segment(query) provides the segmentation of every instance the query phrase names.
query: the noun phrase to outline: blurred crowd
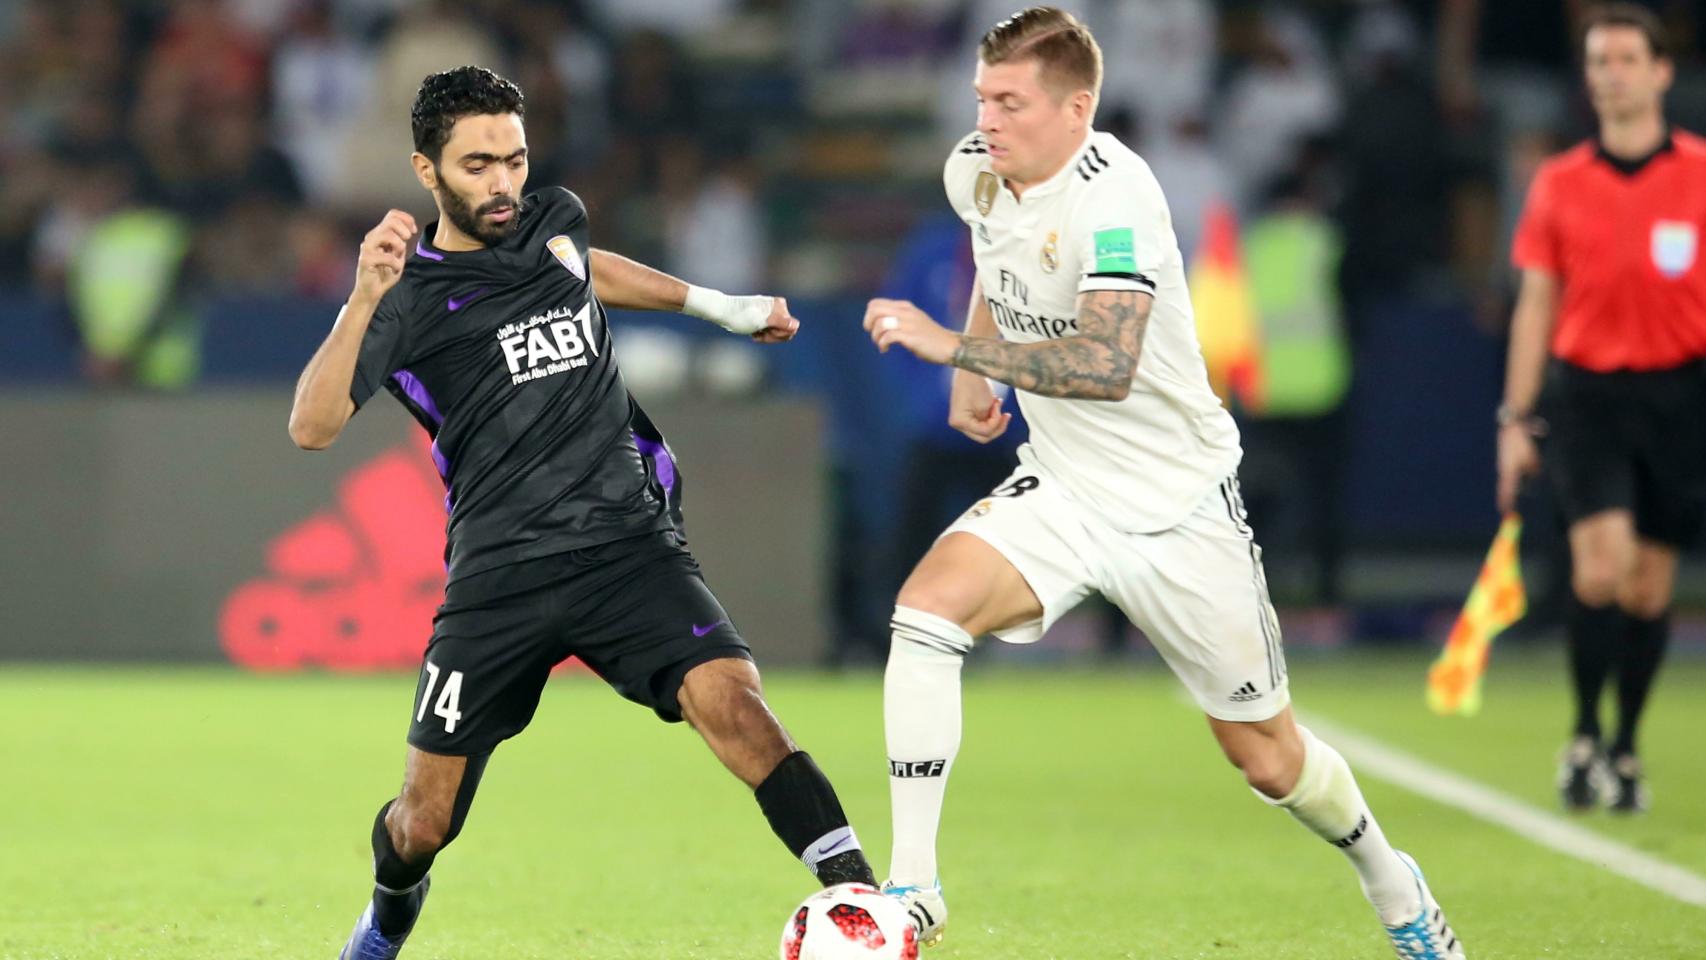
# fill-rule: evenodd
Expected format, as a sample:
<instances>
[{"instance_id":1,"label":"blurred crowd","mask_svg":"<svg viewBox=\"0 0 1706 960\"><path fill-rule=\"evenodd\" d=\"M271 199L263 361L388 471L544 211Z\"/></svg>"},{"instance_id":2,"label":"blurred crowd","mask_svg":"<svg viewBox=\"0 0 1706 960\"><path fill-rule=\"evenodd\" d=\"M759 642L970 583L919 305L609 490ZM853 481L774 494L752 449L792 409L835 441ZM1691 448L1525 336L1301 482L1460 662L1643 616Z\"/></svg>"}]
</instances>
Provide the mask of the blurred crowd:
<instances>
[{"instance_id":1,"label":"blurred crowd","mask_svg":"<svg viewBox=\"0 0 1706 960\"><path fill-rule=\"evenodd\" d=\"M17 0L0 8L0 286L99 311L88 303L118 296L80 266L137 258L161 289L262 291L336 300L349 287L353 238L388 205L425 212L426 199L409 175L407 108L423 74L465 61L493 65L525 88L535 184L569 183L590 202L600 242L719 287L859 296L886 277L899 236L940 210L935 178L943 151L973 119L968 77L978 36L1016 0ZM1500 316L1503 248L1534 162L1588 125L1573 73L1572 19L1584 0L1085 0L1071 5L1094 26L1109 64L1099 125L1123 135L1151 162L1168 193L1187 258L1200 247L1208 210L1222 202L1248 219L1281 202L1318 208L1342 236L1350 300L1374 291L1447 285ZM1684 77L1672 105L1689 117L1706 109L1696 70L1696 3L1656 0L1679 36Z\"/></svg>"},{"instance_id":2,"label":"blurred crowd","mask_svg":"<svg viewBox=\"0 0 1706 960\"><path fill-rule=\"evenodd\" d=\"M733 287L756 285L765 256L743 144L714 135L716 118L699 108L701 84L688 74L680 37L735 11L725 3L444 2L399 0L21 0L0 6L0 250L0 285L81 300L79 261L103 244L102 227L140 210L150 213L154 245L132 240L128 247L160 248L150 260L173 261L199 292L262 291L339 299L350 286L354 237L387 206L429 210L405 163L411 147L407 111L422 76L450 65L481 62L517 80L526 89L534 184L573 183L613 205L647 207L624 221L669 223L642 233L651 249L691 242L719 252L707 265Z\"/></svg>"},{"instance_id":3,"label":"blurred crowd","mask_svg":"<svg viewBox=\"0 0 1706 960\"><path fill-rule=\"evenodd\" d=\"M87 378L159 388L183 387L210 373L198 347L220 305L255 296L309 303L304 336L244 346L243 370L290 376L351 283L357 237L391 205L430 218L432 204L410 175L408 108L423 75L476 62L515 79L525 91L533 186L567 184L588 202L595 242L709 286L851 306L878 292L908 297L944 319L960 316L971 281L968 241L941 199L941 160L975 120L970 80L978 37L1021 0L13 0L0 4L0 291L50 317ZM1269 383L1261 402L1228 395L1246 428L1248 498L1277 550L1295 541L1315 558L1302 595L1336 600L1349 424L1344 412L1371 347L1394 325L1409 325L1403 350L1424 353L1432 324L1462 321L1496 355L1512 292L1505 254L1532 170L1549 153L1592 133L1592 114L1581 92L1576 24L1589 0L1080 0L1061 4L1089 21L1105 51L1106 77L1098 121L1145 156L1166 191L1187 263L1236 261L1265 331ZM943 372L897 357L865 369L831 336L813 370L828 387L843 521L837 532L846 630L882 636L883 599L925 535L1004 472L1011 445L980 449L942 427ZM1648 0L1669 25L1679 73L1668 107L1678 126L1706 131L1700 0ZM675 346L640 328L622 342L630 378L669 386L681 366ZM765 381L746 359L697 382L748 391ZM875 388L889 399L877 421L857 401ZM253 315L225 307L227 325Z\"/></svg>"}]
</instances>

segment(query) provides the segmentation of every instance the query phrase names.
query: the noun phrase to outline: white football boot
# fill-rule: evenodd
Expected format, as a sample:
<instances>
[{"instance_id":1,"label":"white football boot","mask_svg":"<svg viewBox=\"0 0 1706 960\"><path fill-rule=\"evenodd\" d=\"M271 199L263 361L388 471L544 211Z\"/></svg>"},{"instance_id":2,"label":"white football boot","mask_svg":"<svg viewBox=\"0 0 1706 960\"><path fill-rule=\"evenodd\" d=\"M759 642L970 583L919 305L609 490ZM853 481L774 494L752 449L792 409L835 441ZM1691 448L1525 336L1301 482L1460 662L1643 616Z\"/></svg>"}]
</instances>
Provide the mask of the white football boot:
<instances>
[{"instance_id":1,"label":"white football boot","mask_svg":"<svg viewBox=\"0 0 1706 960\"><path fill-rule=\"evenodd\" d=\"M906 909L918 931L918 943L927 946L934 946L942 940L947 914L947 910L939 881L931 886L897 885L890 881L885 881L881 888L884 894L898 899Z\"/></svg>"},{"instance_id":2,"label":"white football boot","mask_svg":"<svg viewBox=\"0 0 1706 960\"><path fill-rule=\"evenodd\" d=\"M1405 924L1385 928L1397 956L1403 960L1465 960L1464 948L1446 921L1419 868L1412 857L1400 851L1398 855L1414 874L1421 901L1421 911L1415 919Z\"/></svg>"}]
</instances>

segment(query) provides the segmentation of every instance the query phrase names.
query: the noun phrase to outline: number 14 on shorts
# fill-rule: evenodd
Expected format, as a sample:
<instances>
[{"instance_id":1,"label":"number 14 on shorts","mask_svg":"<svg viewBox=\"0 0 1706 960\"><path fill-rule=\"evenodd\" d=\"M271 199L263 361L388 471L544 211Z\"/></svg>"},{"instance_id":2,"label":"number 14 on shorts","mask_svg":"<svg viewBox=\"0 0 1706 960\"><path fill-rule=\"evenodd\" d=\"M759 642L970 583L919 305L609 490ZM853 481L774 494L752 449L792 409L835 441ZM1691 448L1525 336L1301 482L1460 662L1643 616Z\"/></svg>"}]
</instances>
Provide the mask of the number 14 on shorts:
<instances>
[{"instance_id":1,"label":"number 14 on shorts","mask_svg":"<svg viewBox=\"0 0 1706 960\"><path fill-rule=\"evenodd\" d=\"M433 704L433 714L444 719L444 729L447 734L454 732L457 723L462 715L459 709L459 704L464 672L457 670L450 671L439 693L437 701L433 702L433 694L441 674L440 668L429 660L423 664L428 676L422 695L416 719L416 723L423 722L429 703Z\"/></svg>"}]
</instances>

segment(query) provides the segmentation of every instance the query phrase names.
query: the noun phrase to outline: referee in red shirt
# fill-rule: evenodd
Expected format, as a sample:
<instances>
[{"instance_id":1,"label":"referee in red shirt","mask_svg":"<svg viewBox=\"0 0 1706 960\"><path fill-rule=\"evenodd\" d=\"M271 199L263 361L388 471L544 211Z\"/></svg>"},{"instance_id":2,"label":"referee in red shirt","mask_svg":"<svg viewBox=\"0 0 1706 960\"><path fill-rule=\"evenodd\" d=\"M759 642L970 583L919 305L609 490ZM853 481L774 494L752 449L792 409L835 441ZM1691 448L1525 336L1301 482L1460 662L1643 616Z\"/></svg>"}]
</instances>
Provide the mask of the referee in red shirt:
<instances>
[{"instance_id":1,"label":"referee in red shirt","mask_svg":"<svg viewBox=\"0 0 1706 960\"><path fill-rule=\"evenodd\" d=\"M1523 276L1513 321L1504 402L1498 413L1498 499L1501 510L1511 510L1522 478L1545 467L1566 517L1573 570L1568 634L1577 705L1574 739L1565 752L1560 788L1566 808L1584 810L1600 803L1603 783L1612 786L1611 809L1635 813L1647 803L1636 748L1637 725L1665 649L1679 551L1695 541L1706 518L1706 264L1699 237L1706 220L1706 140L1667 127L1661 102L1674 77L1660 22L1644 7L1621 3L1598 7L1585 20L1586 83L1599 121L1599 136L1551 159L1536 174L1514 243L1513 260ZM1598 706L1602 686L1616 671L1619 725L1608 750L1602 745Z\"/></svg>"}]
</instances>

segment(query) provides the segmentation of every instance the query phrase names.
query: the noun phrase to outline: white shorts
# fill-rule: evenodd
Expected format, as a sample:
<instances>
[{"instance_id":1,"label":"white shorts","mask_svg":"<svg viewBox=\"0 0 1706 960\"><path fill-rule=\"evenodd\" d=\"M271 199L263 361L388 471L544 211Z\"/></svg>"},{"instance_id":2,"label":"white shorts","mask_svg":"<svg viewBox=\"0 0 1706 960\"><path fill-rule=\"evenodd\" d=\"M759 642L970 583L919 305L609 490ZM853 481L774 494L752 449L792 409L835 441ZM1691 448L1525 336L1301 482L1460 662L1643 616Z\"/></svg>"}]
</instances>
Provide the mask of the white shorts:
<instances>
[{"instance_id":1,"label":"white shorts","mask_svg":"<svg viewBox=\"0 0 1706 960\"><path fill-rule=\"evenodd\" d=\"M942 534L969 533L992 545L1021 573L1043 605L1042 618L996 634L1004 642L1034 643L1059 618L1092 593L1099 593L1118 606L1148 637L1203 710L1215 719L1257 722L1277 715L1290 701L1277 617L1268 596L1260 549L1253 540L1235 477L1220 482L1183 522L1162 532L1142 534L1119 532L1065 491L1047 471L1034 464L1022 466L988 497L978 502Z\"/></svg>"}]
</instances>

